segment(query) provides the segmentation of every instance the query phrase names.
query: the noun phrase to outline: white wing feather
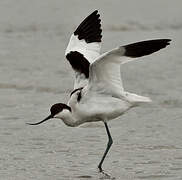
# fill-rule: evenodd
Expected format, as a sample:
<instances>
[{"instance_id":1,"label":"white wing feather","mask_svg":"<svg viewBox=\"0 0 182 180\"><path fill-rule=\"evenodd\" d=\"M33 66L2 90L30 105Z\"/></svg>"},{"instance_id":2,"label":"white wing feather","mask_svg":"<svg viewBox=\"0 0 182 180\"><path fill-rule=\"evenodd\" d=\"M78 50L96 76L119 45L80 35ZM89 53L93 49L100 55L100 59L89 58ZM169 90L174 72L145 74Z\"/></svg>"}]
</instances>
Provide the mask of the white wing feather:
<instances>
[{"instance_id":1,"label":"white wing feather","mask_svg":"<svg viewBox=\"0 0 182 180\"><path fill-rule=\"evenodd\" d=\"M82 21L75 31L71 36L70 40L66 49L65 54L66 57L69 61L72 67L75 72L75 76L74 89L82 87L88 84L89 69L89 65L95 61L100 55L102 34L100 15L99 15L97 10L96 10L92 13Z\"/></svg>"},{"instance_id":2,"label":"white wing feather","mask_svg":"<svg viewBox=\"0 0 182 180\"><path fill-rule=\"evenodd\" d=\"M120 47L119 47L101 55L90 67L89 88L93 89L97 91L102 91L105 93L110 93L114 96L121 97L122 92L124 91L121 76L120 69L120 65L128 61L129 61L130 58L124 57L124 48Z\"/></svg>"},{"instance_id":3,"label":"white wing feather","mask_svg":"<svg viewBox=\"0 0 182 180\"><path fill-rule=\"evenodd\" d=\"M65 52L65 56L66 55L70 52L72 51L76 51L84 55L85 58L91 63L93 63L100 55L101 47L101 43L99 42L86 43L84 39L80 40L79 41L78 37L73 34L72 35L69 42Z\"/></svg>"},{"instance_id":4,"label":"white wing feather","mask_svg":"<svg viewBox=\"0 0 182 180\"><path fill-rule=\"evenodd\" d=\"M156 40L151 40L143 41L123 46L118 47L100 56L90 67L89 86L90 90L103 91L106 93L108 93L112 94L112 96L120 97L123 95L124 89L122 83L121 75L120 70L120 65L121 65L127 62L135 60L139 57L145 56L153 53L167 46L171 40L169 39L154 39ZM137 100L136 96L135 97Z\"/></svg>"}]
</instances>

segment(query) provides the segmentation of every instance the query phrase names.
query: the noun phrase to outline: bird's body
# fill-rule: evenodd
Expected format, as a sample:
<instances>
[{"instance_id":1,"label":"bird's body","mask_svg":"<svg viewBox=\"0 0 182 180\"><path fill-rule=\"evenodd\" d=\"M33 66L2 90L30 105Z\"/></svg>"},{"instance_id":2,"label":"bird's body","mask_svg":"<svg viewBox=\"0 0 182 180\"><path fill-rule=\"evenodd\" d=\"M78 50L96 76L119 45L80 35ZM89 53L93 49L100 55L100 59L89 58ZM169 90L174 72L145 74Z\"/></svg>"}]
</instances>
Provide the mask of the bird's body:
<instances>
[{"instance_id":1,"label":"bird's body","mask_svg":"<svg viewBox=\"0 0 182 180\"><path fill-rule=\"evenodd\" d=\"M83 97L80 102L75 104L75 103L72 102L76 100L74 99L72 97L68 103L72 110L71 112L67 112L73 117L75 124L74 123L71 125L76 126L77 126L84 123L89 122L103 121L107 121L115 118L119 116L129 109L132 105L130 102L123 98L124 99L121 99L109 96L110 95L100 94L94 94L88 93L88 96ZM66 120L62 120L66 123L67 118Z\"/></svg>"},{"instance_id":2,"label":"bird's body","mask_svg":"<svg viewBox=\"0 0 182 180\"><path fill-rule=\"evenodd\" d=\"M109 149L112 144L112 138L107 123L110 120L117 118L130 109L141 104L151 102L150 98L128 92L124 89L121 77L120 66L128 62L139 59L138 57L146 56L166 47L169 43L170 39L159 39L143 41L135 43L117 47L105 53L101 54L101 45L102 31L98 11L95 11L85 19L78 27L71 37L65 53L67 59L75 72L75 79L73 91L67 104L58 103L53 105L50 110L52 114L40 122L31 124L32 125L37 125L52 118L60 118L67 125L73 127L78 126L84 123L90 122L103 121L109 138L108 144L100 163L99 164L99 169L102 173L102 164Z\"/></svg>"},{"instance_id":3,"label":"bird's body","mask_svg":"<svg viewBox=\"0 0 182 180\"><path fill-rule=\"evenodd\" d=\"M108 121L113 119L116 118L124 113L131 108L140 105L141 103L150 102L149 98L126 92L123 92L122 96L120 97L114 97L110 94L106 94L105 92L98 92L96 93L91 91L91 92L87 91L87 85L86 87L73 93L68 103L68 106L71 107L71 111L67 110L67 114L64 114L64 119L62 116L62 112L59 117L59 118L63 119L63 121L66 125L71 126L77 126L84 123L89 122L104 121ZM81 98L79 102L78 103L77 99L80 93L81 94Z\"/></svg>"}]
</instances>

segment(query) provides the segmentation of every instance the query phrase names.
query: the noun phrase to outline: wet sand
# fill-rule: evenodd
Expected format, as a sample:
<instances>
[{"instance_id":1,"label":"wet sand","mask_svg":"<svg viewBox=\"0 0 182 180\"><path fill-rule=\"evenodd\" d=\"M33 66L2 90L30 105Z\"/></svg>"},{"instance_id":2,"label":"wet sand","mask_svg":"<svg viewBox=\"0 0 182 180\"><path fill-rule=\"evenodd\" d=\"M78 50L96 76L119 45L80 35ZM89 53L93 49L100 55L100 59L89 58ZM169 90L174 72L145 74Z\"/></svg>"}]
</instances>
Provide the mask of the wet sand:
<instances>
[{"instance_id":1,"label":"wet sand","mask_svg":"<svg viewBox=\"0 0 182 180\"><path fill-rule=\"evenodd\" d=\"M136 2L130 0L126 2L117 0L113 2L104 0L100 1L86 1L34 0L0 0L0 7L0 180L27 180L31 179L42 180L87 180L106 179L98 173L97 167L107 142L107 137L103 123L86 124L77 128L66 127L60 120L53 120L39 126L34 127L26 125L26 122L33 122L41 120L49 114L49 109L52 104L59 102L67 102L73 83L73 72L64 57L64 52L71 34L80 21L94 10L98 8L101 15L103 27L103 52L118 45L131 43L137 41L156 38L171 38L172 42L170 46L159 52L135 62L122 66L122 73L124 86L128 91L151 97L153 101L152 105L133 109L121 117L110 122L109 126L113 137L114 143L104 163L103 167L107 173L119 180L182 180L182 96L182 24L181 1L159 0L148 1L142 0Z\"/></svg>"}]
</instances>

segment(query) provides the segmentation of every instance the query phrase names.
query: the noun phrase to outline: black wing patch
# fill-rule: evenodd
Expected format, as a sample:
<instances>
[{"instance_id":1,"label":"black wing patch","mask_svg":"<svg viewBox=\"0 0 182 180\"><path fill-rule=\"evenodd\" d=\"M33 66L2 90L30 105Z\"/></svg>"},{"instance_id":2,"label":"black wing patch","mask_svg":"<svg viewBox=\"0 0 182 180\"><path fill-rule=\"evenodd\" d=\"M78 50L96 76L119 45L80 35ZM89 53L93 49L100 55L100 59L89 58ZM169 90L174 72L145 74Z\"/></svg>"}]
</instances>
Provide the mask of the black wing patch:
<instances>
[{"instance_id":1,"label":"black wing patch","mask_svg":"<svg viewBox=\"0 0 182 180\"><path fill-rule=\"evenodd\" d=\"M77 100L79 103L82 97L82 93L81 95L83 87L80 88L78 88L76 89L71 92L70 97L76 92L79 91L78 98L77 96Z\"/></svg>"},{"instance_id":2,"label":"black wing patch","mask_svg":"<svg viewBox=\"0 0 182 180\"><path fill-rule=\"evenodd\" d=\"M75 89L71 92L70 97L77 91L80 91L84 88L82 87L80 88Z\"/></svg>"},{"instance_id":3,"label":"black wing patch","mask_svg":"<svg viewBox=\"0 0 182 180\"><path fill-rule=\"evenodd\" d=\"M82 74L83 73L87 79L88 77L89 79L89 68L90 64L88 60L80 53L76 51L72 51L66 55L66 57L69 62L74 70Z\"/></svg>"},{"instance_id":4,"label":"black wing patch","mask_svg":"<svg viewBox=\"0 0 182 180\"><path fill-rule=\"evenodd\" d=\"M78 39L80 40L84 39L87 43L97 42L101 42L102 34L101 36L102 31L101 26L101 20L99 19L100 15L99 15L97 10L96 10L86 18L83 21L77 28L74 33L74 35L78 35Z\"/></svg>"},{"instance_id":5,"label":"black wing patch","mask_svg":"<svg viewBox=\"0 0 182 180\"><path fill-rule=\"evenodd\" d=\"M172 40L168 39L157 39L155 40L151 40L139 42L123 46L125 49L125 53L124 55L126 56L136 58L134 57L139 57L151 54L155 52L160 50L160 49L164 48L171 43L168 43Z\"/></svg>"}]
</instances>

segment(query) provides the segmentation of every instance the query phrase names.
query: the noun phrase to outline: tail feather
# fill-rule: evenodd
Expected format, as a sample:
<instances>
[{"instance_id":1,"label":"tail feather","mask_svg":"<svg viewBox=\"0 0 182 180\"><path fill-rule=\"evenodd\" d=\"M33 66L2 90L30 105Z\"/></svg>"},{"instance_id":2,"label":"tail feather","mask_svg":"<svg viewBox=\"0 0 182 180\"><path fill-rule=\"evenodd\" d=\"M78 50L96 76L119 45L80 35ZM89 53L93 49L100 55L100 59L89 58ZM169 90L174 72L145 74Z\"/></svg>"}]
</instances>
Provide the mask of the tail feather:
<instances>
[{"instance_id":1,"label":"tail feather","mask_svg":"<svg viewBox=\"0 0 182 180\"><path fill-rule=\"evenodd\" d=\"M130 102L135 104L146 103L152 102L152 100L148 97L142 96L132 93L127 92L127 98Z\"/></svg>"}]
</instances>

